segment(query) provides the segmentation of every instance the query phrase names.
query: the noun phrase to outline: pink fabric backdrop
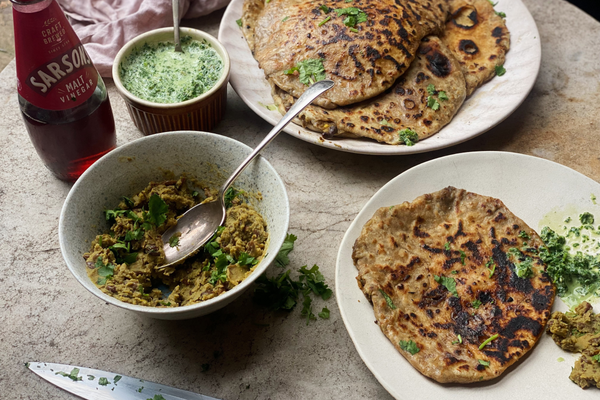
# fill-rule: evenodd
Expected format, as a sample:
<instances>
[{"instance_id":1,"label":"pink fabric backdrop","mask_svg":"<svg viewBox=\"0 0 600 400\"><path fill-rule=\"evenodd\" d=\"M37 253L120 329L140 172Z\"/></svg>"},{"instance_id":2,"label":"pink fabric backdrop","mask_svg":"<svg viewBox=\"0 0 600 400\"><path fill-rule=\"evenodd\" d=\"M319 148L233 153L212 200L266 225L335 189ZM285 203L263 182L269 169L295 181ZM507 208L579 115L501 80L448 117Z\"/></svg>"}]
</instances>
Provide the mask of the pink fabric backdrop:
<instances>
[{"instance_id":1,"label":"pink fabric backdrop","mask_svg":"<svg viewBox=\"0 0 600 400\"><path fill-rule=\"evenodd\" d=\"M113 60L120 48L133 37L150 30L162 27L172 26L172 9L171 0L58 0L98 70L103 77L111 77ZM194 18L208 14L227 5L230 0L179 0L180 15L184 18Z\"/></svg>"}]
</instances>

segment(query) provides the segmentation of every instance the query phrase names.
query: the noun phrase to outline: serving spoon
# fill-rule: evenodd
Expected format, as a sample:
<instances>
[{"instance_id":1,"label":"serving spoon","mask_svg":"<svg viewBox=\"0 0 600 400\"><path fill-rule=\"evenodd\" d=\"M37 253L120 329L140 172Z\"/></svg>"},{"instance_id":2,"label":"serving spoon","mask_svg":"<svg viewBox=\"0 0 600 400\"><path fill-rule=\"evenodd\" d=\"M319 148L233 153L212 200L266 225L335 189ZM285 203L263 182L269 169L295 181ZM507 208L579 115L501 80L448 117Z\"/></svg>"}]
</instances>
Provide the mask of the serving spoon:
<instances>
[{"instance_id":1,"label":"serving spoon","mask_svg":"<svg viewBox=\"0 0 600 400\"><path fill-rule=\"evenodd\" d=\"M226 216L226 210L224 197L227 190L233 182L243 171L247 166L260 152L264 147L270 143L291 120L321 94L333 87L334 82L330 80L321 80L309 87L297 100L263 140L220 187L217 198L210 202L199 204L191 208L182 215L173 226L163 233L162 238L165 259L165 263L156 269L162 269L180 262L197 251L202 246L211 239L219 227L224 223ZM178 238L178 244L172 248L169 242L174 236Z\"/></svg>"},{"instance_id":2,"label":"serving spoon","mask_svg":"<svg viewBox=\"0 0 600 400\"><path fill-rule=\"evenodd\" d=\"M178 52L183 52L180 41L179 20L179 0L172 0L173 17L174 33L174 37L175 51Z\"/></svg>"}]
</instances>

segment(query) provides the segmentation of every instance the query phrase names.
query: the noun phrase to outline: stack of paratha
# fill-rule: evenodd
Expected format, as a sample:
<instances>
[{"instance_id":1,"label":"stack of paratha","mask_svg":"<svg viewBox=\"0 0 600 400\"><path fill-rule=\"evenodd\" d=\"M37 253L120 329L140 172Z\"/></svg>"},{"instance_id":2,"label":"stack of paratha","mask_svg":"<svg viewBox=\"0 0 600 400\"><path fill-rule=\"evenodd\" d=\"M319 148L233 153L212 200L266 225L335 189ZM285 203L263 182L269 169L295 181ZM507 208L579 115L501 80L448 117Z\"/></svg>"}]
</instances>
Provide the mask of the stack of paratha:
<instances>
[{"instance_id":1,"label":"stack of paratha","mask_svg":"<svg viewBox=\"0 0 600 400\"><path fill-rule=\"evenodd\" d=\"M296 122L329 138L338 136L363 137L390 144L413 144L436 133L452 119L468 95L496 74L495 68L502 65L509 46L509 34L502 17L497 14L489 0L245 0L242 28L250 48L271 86L273 97L281 113L285 112L312 82L327 78L337 84L300 114Z\"/></svg>"}]
</instances>

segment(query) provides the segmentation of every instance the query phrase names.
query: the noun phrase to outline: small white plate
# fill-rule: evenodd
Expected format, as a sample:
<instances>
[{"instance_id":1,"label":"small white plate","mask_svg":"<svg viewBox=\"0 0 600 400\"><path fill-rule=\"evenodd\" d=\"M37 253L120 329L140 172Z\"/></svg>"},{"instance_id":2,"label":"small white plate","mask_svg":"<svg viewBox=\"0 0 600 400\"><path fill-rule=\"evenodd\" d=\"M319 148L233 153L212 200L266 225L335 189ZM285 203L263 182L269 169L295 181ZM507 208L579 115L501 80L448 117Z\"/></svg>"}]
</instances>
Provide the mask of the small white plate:
<instances>
[{"instance_id":1,"label":"small white plate","mask_svg":"<svg viewBox=\"0 0 600 400\"><path fill-rule=\"evenodd\" d=\"M325 147L348 152L378 155L388 155L411 154L436 150L458 144L473 138L489 130L504 120L523 102L535 83L540 66L541 56L541 47L539 34L534 20L521 0L500 0L494 9L507 13L506 23L511 35L511 48L507 55L505 64L506 74L501 77L496 77L477 90L463 105L452 121L438 133L412 146L382 144L371 140L343 138L325 141L320 134L291 123L283 131L302 140ZM242 14L243 0L232 0L225 12L219 30L218 38L228 51L231 59L231 73L230 82L235 91L252 110L266 121L274 125L282 118L278 110L270 110L266 107L273 104L270 87L250 50L236 21Z\"/></svg>"},{"instance_id":2,"label":"small white plate","mask_svg":"<svg viewBox=\"0 0 600 400\"><path fill-rule=\"evenodd\" d=\"M368 201L347 230L339 248L335 276L337 301L346 327L361 357L377 379L397 399L491 400L498 399L598 399L597 389L583 390L568 379L571 369L579 355L565 352L555 345L550 336L544 333L535 348L499 378L492 381L467 385L440 384L422 375L409 364L384 335L376 324L372 306L358 287L356 280L357 272L351 257L353 245L364 225L377 209L410 201L423 194L437 191L449 185L483 195L499 198L516 215L538 232L554 217L561 217L567 209L574 217L587 210L600 219L600 207L591 198L592 194L600 198L600 184L573 170L559 164L539 158L508 152L472 152L443 157L418 165L396 177L384 186ZM568 308L557 298L554 309L564 311ZM565 358L565 362L558 362L559 357Z\"/></svg>"}]
</instances>

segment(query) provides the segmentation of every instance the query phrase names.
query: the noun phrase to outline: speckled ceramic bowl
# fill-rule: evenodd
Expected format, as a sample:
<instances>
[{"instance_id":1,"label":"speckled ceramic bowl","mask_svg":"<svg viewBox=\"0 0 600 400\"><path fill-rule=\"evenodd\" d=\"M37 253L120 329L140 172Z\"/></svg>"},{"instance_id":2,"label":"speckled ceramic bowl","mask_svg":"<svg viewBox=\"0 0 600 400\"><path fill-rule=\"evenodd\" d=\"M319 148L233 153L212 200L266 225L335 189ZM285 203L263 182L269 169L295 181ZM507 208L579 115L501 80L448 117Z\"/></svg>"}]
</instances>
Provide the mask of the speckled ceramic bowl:
<instances>
[{"instance_id":1,"label":"speckled ceramic bowl","mask_svg":"<svg viewBox=\"0 0 600 400\"><path fill-rule=\"evenodd\" d=\"M59 237L61 250L68 267L76 278L85 288L105 302L148 316L160 319L186 319L210 313L226 305L241 295L275 258L286 236L289 220L289 205L285 186L277 173L270 163L260 156L252 162L234 183L235 187L262 194L263 199L253 204L266 220L270 237L265 257L250 276L233 289L217 297L197 304L175 308L155 308L124 303L101 292L88 277L83 256L90 248L90 244L97 234L108 231L109 227L102 212L106 209L113 209L124 195L129 196L139 192L151 181L157 181L184 173L217 188L251 152L251 148L237 141L227 137L205 132L178 131L144 137L128 143L112 151L93 164L76 182L69 193L62 208L59 223Z\"/></svg>"},{"instance_id":2,"label":"speckled ceramic bowl","mask_svg":"<svg viewBox=\"0 0 600 400\"><path fill-rule=\"evenodd\" d=\"M112 69L113 79L118 91L124 100L130 115L136 127L146 135L162 132L180 130L192 130L209 131L222 119L226 109L227 89L230 73L230 60L226 49L212 36L204 32L190 28L180 28L180 37L189 36L198 41L207 40L220 56L224 64L221 77L211 89L197 97L183 102L169 104L157 103L145 100L134 95L123 86L120 75L120 63L136 48L142 46L146 43L173 42L173 27L153 30L140 35L131 40L123 46L116 56Z\"/></svg>"}]
</instances>

